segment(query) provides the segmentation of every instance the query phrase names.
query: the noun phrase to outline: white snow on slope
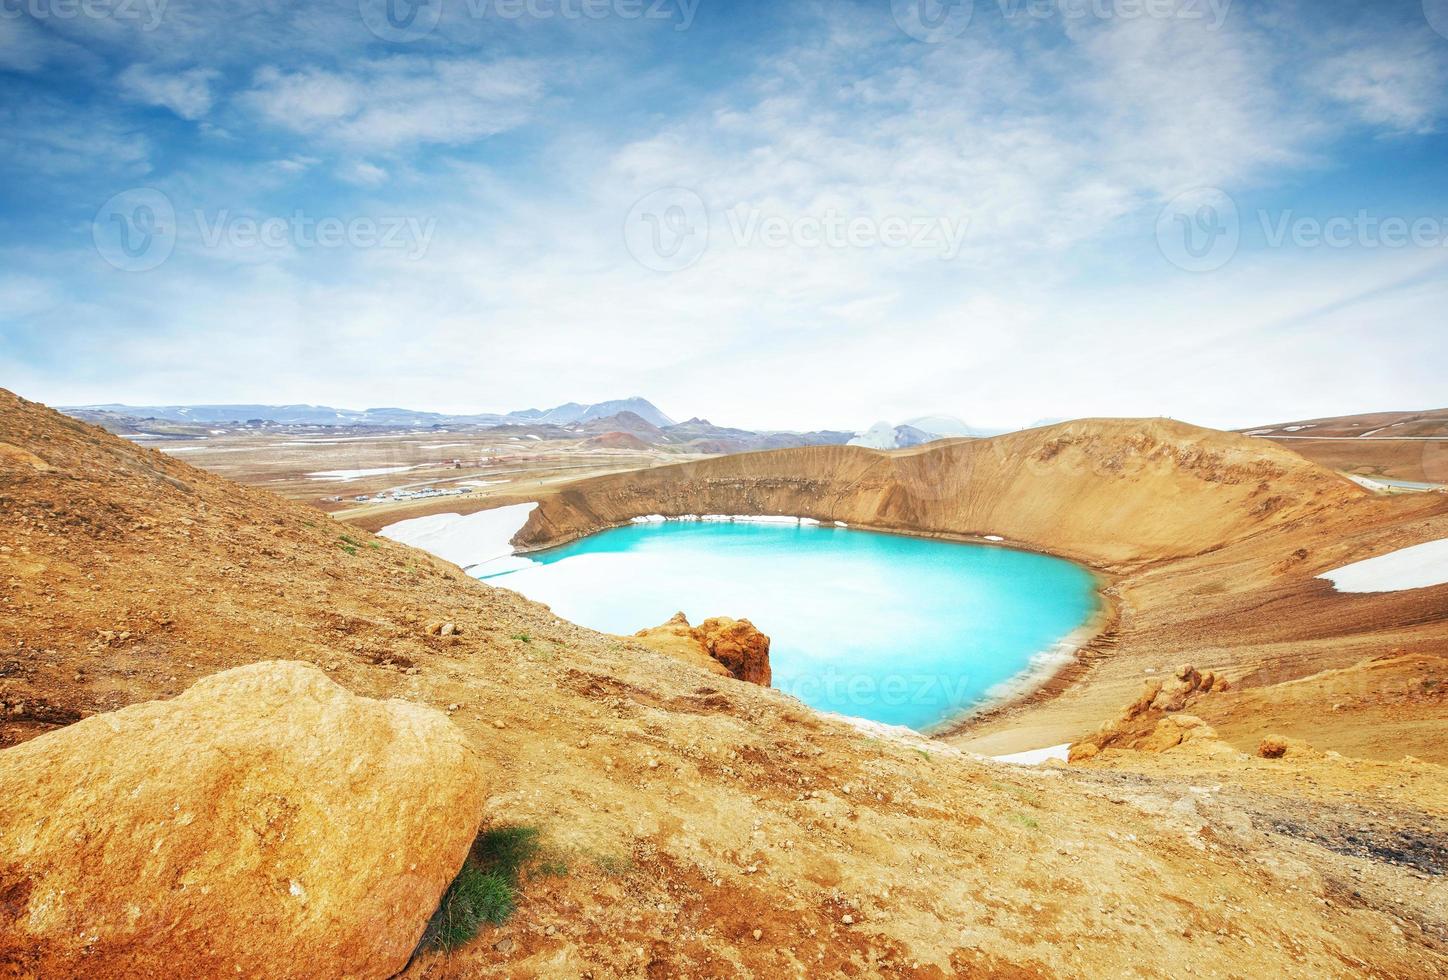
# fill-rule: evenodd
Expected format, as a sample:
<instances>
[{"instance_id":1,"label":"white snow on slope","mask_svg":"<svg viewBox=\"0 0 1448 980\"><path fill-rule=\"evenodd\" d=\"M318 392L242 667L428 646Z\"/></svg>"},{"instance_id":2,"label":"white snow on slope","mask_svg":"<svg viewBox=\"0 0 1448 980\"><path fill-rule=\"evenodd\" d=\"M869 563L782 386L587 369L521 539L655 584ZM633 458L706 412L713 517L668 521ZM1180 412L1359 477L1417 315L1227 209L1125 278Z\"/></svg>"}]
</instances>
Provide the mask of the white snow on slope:
<instances>
[{"instance_id":1,"label":"white snow on slope","mask_svg":"<svg viewBox=\"0 0 1448 980\"><path fill-rule=\"evenodd\" d=\"M1406 548L1373 558L1353 563L1322 574L1317 577L1331 581L1339 593L1368 593L1407 590L1448 583L1448 538Z\"/></svg>"},{"instance_id":2,"label":"white snow on slope","mask_svg":"<svg viewBox=\"0 0 1448 980\"><path fill-rule=\"evenodd\" d=\"M515 552L510 540L525 524L537 504L531 502L500 507L463 516L455 513L438 514L402 521L383 528L378 534L391 539L427 551L466 570L472 570L481 565L511 557Z\"/></svg>"},{"instance_id":3,"label":"white snow on slope","mask_svg":"<svg viewBox=\"0 0 1448 980\"><path fill-rule=\"evenodd\" d=\"M1017 753L992 757L996 761L1022 765L1038 765L1050 759L1058 759L1062 761L1068 761L1070 743L1064 743L1059 745Z\"/></svg>"},{"instance_id":4,"label":"white snow on slope","mask_svg":"<svg viewBox=\"0 0 1448 980\"><path fill-rule=\"evenodd\" d=\"M388 467L364 469L321 471L306 474L308 478L336 482L348 482L364 477L402 472L408 471L418 467L406 466Z\"/></svg>"}]
</instances>

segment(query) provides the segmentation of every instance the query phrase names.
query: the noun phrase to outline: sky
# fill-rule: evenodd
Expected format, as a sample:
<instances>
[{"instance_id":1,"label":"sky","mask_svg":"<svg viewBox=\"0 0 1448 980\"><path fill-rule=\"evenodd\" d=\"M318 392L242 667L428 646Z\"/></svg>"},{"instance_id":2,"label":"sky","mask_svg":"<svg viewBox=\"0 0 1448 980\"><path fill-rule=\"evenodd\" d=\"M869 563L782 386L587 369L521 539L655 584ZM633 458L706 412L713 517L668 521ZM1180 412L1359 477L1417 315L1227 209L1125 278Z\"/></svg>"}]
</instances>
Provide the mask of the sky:
<instances>
[{"instance_id":1,"label":"sky","mask_svg":"<svg viewBox=\"0 0 1448 980\"><path fill-rule=\"evenodd\" d=\"M672 416L754 428L854 428L937 413L1000 428L1047 418L1165 415L1222 428L1364 411L1448 406L1448 0L832 0L311 0L0 0L0 386L51 404L308 403L475 413L643 395Z\"/></svg>"}]
</instances>

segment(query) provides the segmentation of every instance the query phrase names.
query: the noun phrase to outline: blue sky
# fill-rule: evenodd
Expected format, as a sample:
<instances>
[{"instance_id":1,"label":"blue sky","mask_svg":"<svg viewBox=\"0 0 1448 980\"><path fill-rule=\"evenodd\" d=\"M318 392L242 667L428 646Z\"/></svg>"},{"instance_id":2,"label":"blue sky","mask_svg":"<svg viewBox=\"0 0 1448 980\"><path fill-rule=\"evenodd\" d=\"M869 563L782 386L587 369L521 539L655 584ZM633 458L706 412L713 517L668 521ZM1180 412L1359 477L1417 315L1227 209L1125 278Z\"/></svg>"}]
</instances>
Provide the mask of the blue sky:
<instances>
[{"instance_id":1,"label":"blue sky","mask_svg":"<svg viewBox=\"0 0 1448 980\"><path fill-rule=\"evenodd\" d=\"M920 0L816 3L673 0L404 0L0 0L0 385L51 403L297 402L486 411L644 394L671 414L757 427L864 427L874 420L946 412L986 426L1090 415L1170 415L1220 427L1355 411L1448 405L1448 0L1250 3L1243 0Z\"/></svg>"}]
</instances>

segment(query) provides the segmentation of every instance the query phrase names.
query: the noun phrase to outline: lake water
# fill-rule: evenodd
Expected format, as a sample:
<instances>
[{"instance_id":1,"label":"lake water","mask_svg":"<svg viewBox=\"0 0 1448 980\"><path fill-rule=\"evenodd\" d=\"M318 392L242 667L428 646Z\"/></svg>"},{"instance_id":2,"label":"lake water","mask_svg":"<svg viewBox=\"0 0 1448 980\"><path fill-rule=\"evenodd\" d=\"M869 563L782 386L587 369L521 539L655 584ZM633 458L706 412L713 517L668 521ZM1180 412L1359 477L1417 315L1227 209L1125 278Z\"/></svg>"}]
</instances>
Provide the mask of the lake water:
<instances>
[{"instance_id":1,"label":"lake water","mask_svg":"<svg viewBox=\"0 0 1448 980\"><path fill-rule=\"evenodd\" d=\"M1084 568L1063 560L1021 551L826 526L670 521L609 529L562 547L530 555L536 564L487 579L542 602L567 619L601 631L624 635L660 624L682 610L694 625L711 616L747 618L770 637L774 686L817 708L923 730L976 704L1029 669L1036 658L1083 624L1098 606L1093 577Z\"/></svg>"}]
</instances>

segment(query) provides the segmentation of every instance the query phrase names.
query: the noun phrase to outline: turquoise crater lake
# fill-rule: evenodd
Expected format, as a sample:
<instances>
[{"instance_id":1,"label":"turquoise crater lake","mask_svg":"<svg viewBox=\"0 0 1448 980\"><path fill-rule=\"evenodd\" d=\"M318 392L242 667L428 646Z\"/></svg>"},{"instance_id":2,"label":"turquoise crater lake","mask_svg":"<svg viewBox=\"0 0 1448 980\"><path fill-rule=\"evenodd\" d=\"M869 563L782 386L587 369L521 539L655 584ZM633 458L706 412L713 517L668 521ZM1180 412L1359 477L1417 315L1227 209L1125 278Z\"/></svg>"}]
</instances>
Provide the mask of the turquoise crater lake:
<instances>
[{"instance_id":1,"label":"turquoise crater lake","mask_svg":"<svg viewBox=\"0 0 1448 980\"><path fill-rule=\"evenodd\" d=\"M549 605L560 616L598 630L624 635L660 624L682 609L694 624L710 616L746 617L770 637L773 686L821 709L925 731L997 693L1088 620L1098 606L1093 575L1071 562L1030 552L828 526L714 521L673 521L637 524L606 530L559 548L530 555L535 564L486 579Z\"/></svg>"}]
</instances>

